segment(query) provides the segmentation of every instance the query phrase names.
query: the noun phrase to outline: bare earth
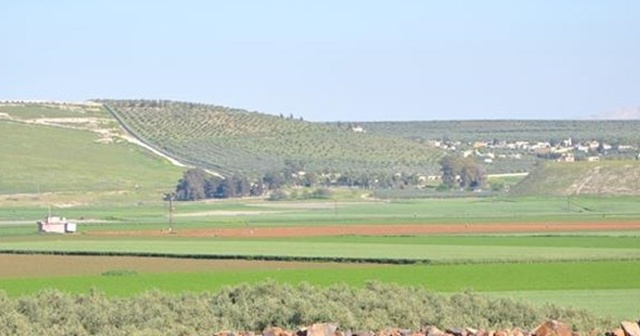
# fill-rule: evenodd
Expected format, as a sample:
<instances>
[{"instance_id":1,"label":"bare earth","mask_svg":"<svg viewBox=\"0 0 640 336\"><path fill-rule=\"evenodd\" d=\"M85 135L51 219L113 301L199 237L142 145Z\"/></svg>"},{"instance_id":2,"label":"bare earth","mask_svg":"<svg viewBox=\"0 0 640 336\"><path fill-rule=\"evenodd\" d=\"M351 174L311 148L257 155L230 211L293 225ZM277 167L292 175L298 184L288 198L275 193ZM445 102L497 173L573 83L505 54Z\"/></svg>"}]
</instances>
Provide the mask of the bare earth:
<instances>
[{"instance_id":1,"label":"bare earth","mask_svg":"<svg viewBox=\"0 0 640 336\"><path fill-rule=\"evenodd\" d=\"M549 222L547 223L511 223L489 224L447 225L430 224L418 225L414 224L408 225L367 225L333 226L285 227L263 228L230 228L208 229L189 229L174 231L172 235L184 237L229 237L252 238L289 237L331 236L346 235L397 235L430 234L518 233L602 231L640 230L640 222L599 222L577 223ZM153 230L138 231L133 230L129 231L103 231L87 232L88 235L126 236L158 236L169 235L168 232Z\"/></svg>"},{"instance_id":2,"label":"bare earth","mask_svg":"<svg viewBox=\"0 0 640 336\"><path fill-rule=\"evenodd\" d=\"M345 264L300 262L233 260L208 260L165 258L139 257L95 256L25 255L0 254L0 278L9 278L43 276L96 275L112 270L128 270L143 273L164 273L216 271L220 270L263 269L293 269L316 268L336 268L350 266Z\"/></svg>"}]
</instances>

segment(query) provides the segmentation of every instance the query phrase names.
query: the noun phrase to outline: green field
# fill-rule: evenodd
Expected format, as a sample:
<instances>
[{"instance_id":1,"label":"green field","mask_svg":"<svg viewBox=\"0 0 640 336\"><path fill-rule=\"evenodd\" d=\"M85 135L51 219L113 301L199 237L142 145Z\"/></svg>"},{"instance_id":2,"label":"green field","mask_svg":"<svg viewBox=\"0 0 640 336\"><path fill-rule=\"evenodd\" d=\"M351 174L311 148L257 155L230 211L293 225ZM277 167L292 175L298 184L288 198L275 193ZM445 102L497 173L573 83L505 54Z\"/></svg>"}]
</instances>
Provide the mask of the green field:
<instances>
[{"instance_id":1,"label":"green field","mask_svg":"<svg viewBox=\"0 0 640 336\"><path fill-rule=\"evenodd\" d=\"M129 194L130 198L148 199L150 194L161 195L161 192L173 188L182 170L155 156L140 147L126 143L99 143L97 134L86 130L66 129L57 127L0 120L0 134L11 134L0 141L0 193L11 199L13 194L24 193L32 194L32 198L43 197L48 193L80 192L105 193L109 192Z\"/></svg>"},{"instance_id":2,"label":"green field","mask_svg":"<svg viewBox=\"0 0 640 336\"><path fill-rule=\"evenodd\" d=\"M437 263L465 263L512 262L599 260L640 260L640 248L594 248L572 247L483 246L455 245L403 244L332 242L279 241L227 240L185 240L173 241L169 239L155 240L83 240L75 239L35 242L7 242L2 245L2 250L17 251L54 251L58 252L106 254L110 253L146 255L171 255L201 257L256 257L306 259L335 260L339 259L368 260L412 260Z\"/></svg>"},{"instance_id":3,"label":"green field","mask_svg":"<svg viewBox=\"0 0 640 336\"><path fill-rule=\"evenodd\" d=\"M469 291L484 292L493 296L523 298L538 303L548 302L586 308L594 312L622 318L632 318L640 306L635 299L640 287L640 261L617 262L541 263L442 265L419 265L353 268L349 269L261 270L246 270L186 273L142 274L123 276L89 276L38 278L0 279L0 287L11 297L35 292L48 288L55 288L70 292L85 293L94 288L114 296L128 296L154 289L176 293L185 292L217 291L224 286L242 283L254 283L270 279L284 283L296 284L304 282L325 286L337 283L343 283L360 288L370 280L405 285L421 286L432 291L445 292ZM615 296L606 296L606 293L615 293ZM592 293L591 301L587 293Z\"/></svg>"},{"instance_id":4,"label":"green field","mask_svg":"<svg viewBox=\"0 0 640 336\"><path fill-rule=\"evenodd\" d=\"M267 202L260 200L232 200L205 202L175 202L174 220L179 227L188 228L214 226L241 226L247 224L254 226L299 226L361 224L407 224L411 223L456 224L493 223L588 222L613 220L617 221L636 220L640 218L640 197L512 197L433 199L391 201L366 201L361 198L362 193L356 190L351 199L331 201L287 202ZM133 224L159 228L166 224L168 211L166 202L159 201L159 196L154 200L145 199L140 202L129 202L128 195L115 195L122 198L118 204L80 204L72 207L56 208L52 210L69 218L111 220L120 225L116 229L125 229ZM23 220L40 220L46 213L46 207L39 207L28 204L15 205L9 200L12 196L6 195L0 214L0 221ZM86 230L99 230L100 226L88 225Z\"/></svg>"},{"instance_id":5,"label":"green field","mask_svg":"<svg viewBox=\"0 0 640 336\"><path fill-rule=\"evenodd\" d=\"M374 280L409 285L419 285L434 291L451 292L466 290L485 292L491 292L536 291L565 290L624 290L629 289L638 290L640 271L640 261L596 261L590 262L520 263L444 265L408 265L378 266L332 269L319 269L243 270L189 273L143 274L127 276L89 276L73 277L2 279L0 283L7 294L18 295L49 287L75 291L85 291L93 286L113 295L130 295L154 288L176 292L183 290L196 291L218 289L222 286L236 283L261 281L267 279L291 283L307 282L319 285L329 285L335 283L344 283L355 286L362 286L368 281Z\"/></svg>"}]
</instances>

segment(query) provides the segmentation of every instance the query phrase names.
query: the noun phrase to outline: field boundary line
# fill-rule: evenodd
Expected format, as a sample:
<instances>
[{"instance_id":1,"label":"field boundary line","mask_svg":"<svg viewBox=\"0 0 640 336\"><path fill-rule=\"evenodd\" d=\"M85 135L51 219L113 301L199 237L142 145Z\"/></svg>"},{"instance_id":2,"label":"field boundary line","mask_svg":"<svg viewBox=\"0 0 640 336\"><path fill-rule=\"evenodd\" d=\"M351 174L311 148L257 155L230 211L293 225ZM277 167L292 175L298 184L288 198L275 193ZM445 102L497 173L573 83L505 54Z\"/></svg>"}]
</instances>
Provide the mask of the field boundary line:
<instances>
[{"instance_id":1,"label":"field boundary line","mask_svg":"<svg viewBox=\"0 0 640 336\"><path fill-rule=\"evenodd\" d=\"M445 260L397 258L373 258L302 256L256 255L246 254L246 255L187 253L183 254L154 252L130 252L108 251L75 251L53 250L28 250L0 249L0 254L39 255L57 255L106 257L113 256L138 257L161 258L190 259L229 260L239 260L301 262L322 262L368 264L407 265L449 265L472 264L533 264L567 262L572 263L589 262L612 261L640 261L640 257L621 257L587 258L578 259L568 258L558 258L523 260L496 259L476 260L463 259L455 260Z\"/></svg>"}]
</instances>

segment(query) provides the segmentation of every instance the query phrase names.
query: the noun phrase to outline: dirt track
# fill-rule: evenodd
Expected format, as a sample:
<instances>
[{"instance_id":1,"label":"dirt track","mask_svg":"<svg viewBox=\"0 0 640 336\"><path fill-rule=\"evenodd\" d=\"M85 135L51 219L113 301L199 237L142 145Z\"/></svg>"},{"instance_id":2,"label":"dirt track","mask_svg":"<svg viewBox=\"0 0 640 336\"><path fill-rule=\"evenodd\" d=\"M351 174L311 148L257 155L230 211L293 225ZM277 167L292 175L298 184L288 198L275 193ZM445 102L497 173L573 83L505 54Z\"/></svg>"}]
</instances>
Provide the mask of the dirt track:
<instances>
[{"instance_id":1,"label":"dirt track","mask_svg":"<svg viewBox=\"0 0 640 336\"><path fill-rule=\"evenodd\" d=\"M229 237L252 238L285 237L335 236L340 235L397 235L430 234L518 233L571 232L592 231L629 230L640 230L640 222L600 222L578 223L553 223L518 223L451 225L426 224L422 225L371 225L329 226L289 227L263 228L231 228L209 229L189 229L174 231L171 235L186 237ZM133 231L102 231L88 232L87 235L132 236L164 236L170 233L162 231Z\"/></svg>"}]
</instances>

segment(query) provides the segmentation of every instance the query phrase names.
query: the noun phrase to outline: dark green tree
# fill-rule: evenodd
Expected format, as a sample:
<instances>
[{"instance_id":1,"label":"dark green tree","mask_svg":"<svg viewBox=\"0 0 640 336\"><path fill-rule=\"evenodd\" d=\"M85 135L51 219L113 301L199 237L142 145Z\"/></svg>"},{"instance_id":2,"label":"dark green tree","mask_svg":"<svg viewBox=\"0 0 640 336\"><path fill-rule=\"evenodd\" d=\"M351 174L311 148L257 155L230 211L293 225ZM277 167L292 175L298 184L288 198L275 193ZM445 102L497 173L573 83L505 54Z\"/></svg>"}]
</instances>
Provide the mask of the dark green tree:
<instances>
[{"instance_id":1,"label":"dark green tree","mask_svg":"<svg viewBox=\"0 0 640 336\"><path fill-rule=\"evenodd\" d=\"M451 155L445 155L440 161L441 168L442 174L442 182L447 188L451 188L459 186L458 179L459 173L461 169L461 159L459 156Z\"/></svg>"},{"instance_id":2,"label":"dark green tree","mask_svg":"<svg viewBox=\"0 0 640 336\"><path fill-rule=\"evenodd\" d=\"M190 201L204 199L207 195L205 189L207 175L205 171L199 168L193 168L195 169L190 169L184 172L176 187L176 198L179 200L185 200Z\"/></svg>"},{"instance_id":3,"label":"dark green tree","mask_svg":"<svg viewBox=\"0 0 640 336\"><path fill-rule=\"evenodd\" d=\"M452 155L447 155L440 160L443 184L448 188L476 189L482 187L486 179L486 172L484 168L470 157L463 158L463 157Z\"/></svg>"}]
</instances>

